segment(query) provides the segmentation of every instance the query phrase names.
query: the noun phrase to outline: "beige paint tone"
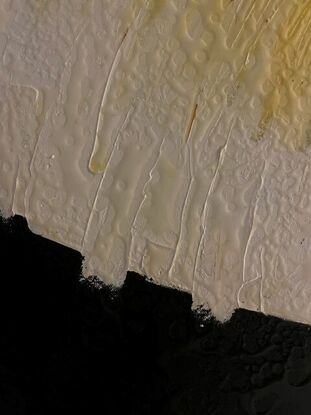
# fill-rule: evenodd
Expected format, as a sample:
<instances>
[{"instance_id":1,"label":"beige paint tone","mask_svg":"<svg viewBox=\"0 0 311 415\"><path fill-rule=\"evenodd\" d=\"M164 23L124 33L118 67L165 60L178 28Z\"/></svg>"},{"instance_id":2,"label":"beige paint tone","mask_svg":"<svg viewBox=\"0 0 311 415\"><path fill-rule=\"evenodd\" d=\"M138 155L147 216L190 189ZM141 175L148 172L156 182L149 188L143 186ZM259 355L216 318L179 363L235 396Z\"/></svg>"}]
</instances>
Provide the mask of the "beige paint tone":
<instances>
[{"instance_id":1,"label":"beige paint tone","mask_svg":"<svg viewBox=\"0 0 311 415\"><path fill-rule=\"evenodd\" d=\"M134 270L160 284L178 288L192 294L194 307L208 307L220 321L228 320L235 308L242 307L311 324L309 300L311 292L310 211L310 115L311 0L258 0L4 0L0 6L0 204L3 215L22 214L34 232L78 250L85 256L84 276L96 274L107 284L121 286L128 270Z\"/></svg>"}]
</instances>

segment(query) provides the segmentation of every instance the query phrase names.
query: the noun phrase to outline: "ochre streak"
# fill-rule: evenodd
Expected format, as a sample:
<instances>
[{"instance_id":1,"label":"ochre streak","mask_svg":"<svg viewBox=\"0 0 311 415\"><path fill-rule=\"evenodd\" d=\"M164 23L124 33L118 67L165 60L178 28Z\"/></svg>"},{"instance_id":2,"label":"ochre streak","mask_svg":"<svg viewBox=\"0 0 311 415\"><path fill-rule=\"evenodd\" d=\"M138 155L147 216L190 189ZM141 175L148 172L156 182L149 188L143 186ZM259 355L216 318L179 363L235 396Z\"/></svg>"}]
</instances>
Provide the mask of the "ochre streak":
<instances>
[{"instance_id":1,"label":"ochre streak","mask_svg":"<svg viewBox=\"0 0 311 415\"><path fill-rule=\"evenodd\" d=\"M187 127L186 132L185 136L186 138L185 140L187 144L193 125L194 121L196 117L197 112L198 104L196 103L192 111L190 119L188 123L188 129Z\"/></svg>"}]
</instances>

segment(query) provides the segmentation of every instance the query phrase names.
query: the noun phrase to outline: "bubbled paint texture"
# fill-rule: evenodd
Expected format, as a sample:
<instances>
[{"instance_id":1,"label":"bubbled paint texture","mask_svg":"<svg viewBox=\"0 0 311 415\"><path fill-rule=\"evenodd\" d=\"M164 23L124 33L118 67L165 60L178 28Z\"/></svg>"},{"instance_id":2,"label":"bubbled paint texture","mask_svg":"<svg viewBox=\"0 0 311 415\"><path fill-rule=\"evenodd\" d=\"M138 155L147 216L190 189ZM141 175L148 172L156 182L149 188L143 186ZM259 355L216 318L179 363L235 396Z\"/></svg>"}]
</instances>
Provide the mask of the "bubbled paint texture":
<instances>
[{"instance_id":1,"label":"bubbled paint texture","mask_svg":"<svg viewBox=\"0 0 311 415\"><path fill-rule=\"evenodd\" d=\"M236 308L241 307L311 324L310 296L311 292L311 236L310 115L311 1L257 0L6 0L0 3L0 206L5 217L16 213L25 216L32 231L78 250L84 255L84 276L97 274L106 284L122 286L128 270L135 271L160 284L178 288L192 294L194 307L208 308L221 321L228 319Z\"/></svg>"}]
</instances>

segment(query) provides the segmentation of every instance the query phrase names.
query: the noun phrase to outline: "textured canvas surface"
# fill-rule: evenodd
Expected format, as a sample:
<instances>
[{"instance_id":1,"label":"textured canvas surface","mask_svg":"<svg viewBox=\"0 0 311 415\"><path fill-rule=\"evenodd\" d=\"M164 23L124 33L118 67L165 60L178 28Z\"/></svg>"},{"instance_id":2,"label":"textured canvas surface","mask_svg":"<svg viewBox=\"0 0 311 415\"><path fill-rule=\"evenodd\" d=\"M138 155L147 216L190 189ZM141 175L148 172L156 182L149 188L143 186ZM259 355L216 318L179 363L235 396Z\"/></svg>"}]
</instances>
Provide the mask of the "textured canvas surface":
<instances>
[{"instance_id":1,"label":"textured canvas surface","mask_svg":"<svg viewBox=\"0 0 311 415\"><path fill-rule=\"evenodd\" d=\"M0 253L1 268L0 283L0 414L40 414L72 413L134 415L309 415L311 406L311 332L308 326L241 309L237 310L228 322L221 324L214 319L201 320L191 310L191 295L149 283L136 274L129 273L122 288L112 295L111 290L95 279L87 280L80 276L81 255L77 252L31 233L25 220L18 215L6 222L0 221L0 237L3 244Z\"/></svg>"},{"instance_id":2,"label":"textured canvas surface","mask_svg":"<svg viewBox=\"0 0 311 415\"><path fill-rule=\"evenodd\" d=\"M309 73L311 36L309 25L311 14L311 1L249 0L145 0L9 0L1 2L0 21L0 169L0 207L5 216L22 214L34 232L80 251L84 257L84 275L98 275L106 284L122 286L128 270L136 271L160 284L177 288L192 294L193 306L208 308L222 322L230 317L234 309L241 307L311 324L310 294L311 290L310 214L310 77Z\"/></svg>"}]
</instances>

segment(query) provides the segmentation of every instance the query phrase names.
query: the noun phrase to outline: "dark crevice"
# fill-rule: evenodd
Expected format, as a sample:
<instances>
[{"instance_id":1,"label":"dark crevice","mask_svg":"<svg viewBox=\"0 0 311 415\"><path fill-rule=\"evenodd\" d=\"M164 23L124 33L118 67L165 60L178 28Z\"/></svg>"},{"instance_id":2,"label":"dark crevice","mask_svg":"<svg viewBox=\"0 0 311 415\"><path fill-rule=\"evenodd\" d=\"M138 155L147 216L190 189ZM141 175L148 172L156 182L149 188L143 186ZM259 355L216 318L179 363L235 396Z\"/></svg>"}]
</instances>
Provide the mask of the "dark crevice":
<instances>
[{"instance_id":1,"label":"dark crevice","mask_svg":"<svg viewBox=\"0 0 311 415\"><path fill-rule=\"evenodd\" d=\"M47 414L80 412L102 414L221 415L264 415L305 415L311 410L311 334L308 326L293 323L239 309L227 324L221 324L212 319L200 320L191 312L191 297L184 293L151 284L137 274L129 273L123 288L114 293L94 279L84 280L81 276L81 254L29 232L25 220L17 216L7 222L0 222L1 242L0 307L0 414Z\"/></svg>"}]
</instances>

